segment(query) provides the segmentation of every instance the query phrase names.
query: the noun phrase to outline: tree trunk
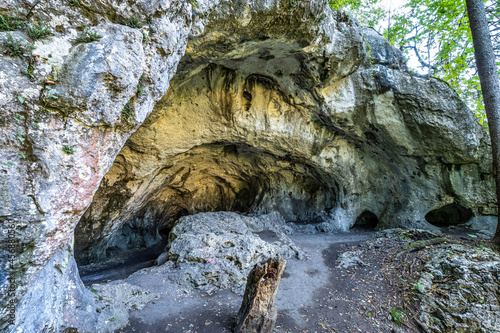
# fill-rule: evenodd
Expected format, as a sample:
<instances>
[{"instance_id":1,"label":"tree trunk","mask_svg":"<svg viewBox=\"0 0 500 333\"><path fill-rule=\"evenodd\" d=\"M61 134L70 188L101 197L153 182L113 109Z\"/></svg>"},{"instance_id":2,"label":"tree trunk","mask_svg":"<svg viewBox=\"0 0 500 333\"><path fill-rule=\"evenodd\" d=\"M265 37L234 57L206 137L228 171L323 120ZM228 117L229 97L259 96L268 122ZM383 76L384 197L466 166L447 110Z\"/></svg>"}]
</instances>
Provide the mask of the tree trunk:
<instances>
[{"instance_id":1,"label":"tree trunk","mask_svg":"<svg viewBox=\"0 0 500 333\"><path fill-rule=\"evenodd\" d=\"M495 56L493 49L486 15L483 0L466 0L468 15L473 38L473 42L475 50L475 57L478 70L489 128L492 146L493 164L493 169L495 178L497 199L497 203L500 204L500 176L499 172L500 152L499 148L500 140L500 82ZM495 235L492 240L493 243L497 248L500 247L500 224L499 222Z\"/></svg>"},{"instance_id":2,"label":"tree trunk","mask_svg":"<svg viewBox=\"0 0 500 333\"><path fill-rule=\"evenodd\" d=\"M242 305L238 313L233 331L235 333L272 333L277 317L277 308L274 304L282 274L284 272L286 261L282 259L270 259L266 262L256 264L248 276L245 292L243 299Z\"/></svg>"}]
</instances>

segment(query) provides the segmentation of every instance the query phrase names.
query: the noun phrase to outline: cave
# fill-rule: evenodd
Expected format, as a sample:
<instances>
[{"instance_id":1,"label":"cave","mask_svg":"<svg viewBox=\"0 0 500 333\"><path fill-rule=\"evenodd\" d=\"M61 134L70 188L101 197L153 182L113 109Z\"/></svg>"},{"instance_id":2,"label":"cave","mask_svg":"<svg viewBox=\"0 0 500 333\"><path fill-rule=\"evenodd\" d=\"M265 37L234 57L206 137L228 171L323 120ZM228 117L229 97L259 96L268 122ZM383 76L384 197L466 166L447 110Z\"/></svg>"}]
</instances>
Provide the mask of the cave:
<instances>
[{"instance_id":1,"label":"cave","mask_svg":"<svg viewBox=\"0 0 500 333\"><path fill-rule=\"evenodd\" d=\"M363 212L357 217L355 222L351 229L376 229L379 223L379 219L378 218L373 212L366 210Z\"/></svg>"},{"instance_id":2,"label":"cave","mask_svg":"<svg viewBox=\"0 0 500 333\"><path fill-rule=\"evenodd\" d=\"M180 218L203 212L232 212L252 216L278 212L286 221L317 225L321 231L330 232L388 227L392 223L419 217L427 199L410 189L416 185L431 188L434 178L419 182L426 164L438 163L427 158L427 162L406 153L435 144L431 142L410 143L392 130L408 132L417 126L412 118L414 103L407 100L412 91L399 95L385 95L387 80L382 72L369 76L376 82L367 86L362 67L372 65L361 55L364 41L353 39L346 43L351 56L338 59L314 51L312 44L315 37L310 31L296 31L294 38L285 38L282 31L270 31L265 35L246 27L247 34L219 35L210 32L191 38L166 93L155 105L152 112L124 144L75 229L75 258L80 267L115 261L133 261L143 253L149 263L166 249L172 229ZM404 68L399 55L390 45L382 43L370 32L364 31L366 41L370 40L387 57L376 61L391 63L392 68ZM401 113L408 127L380 122L388 111ZM441 150L444 145L433 148L452 162L458 153ZM383 214L379 216L365 209L366 205ZM440 136L441 140L450 144L456 140ZM427 132L427 123L418 131ZM414 207L413 202L421 202L421 206Z\"/></svg>"},{"instance_id":3,"label":"cave","mask_svg":"<svg viewBox=\"0 0 500 333\"><path fill-rule=\"evenodd\" d=\"M130 211L132 207L128 201L135 193L119 196L115 194L116 187L108 188L111 193L106 193L105 186L99 190L95 197L106 196L106 202L101 206L92 205L77 226L75 234L75 255L79 265L97 263L121 257L129 257L134 253L157 247L159 255L164 249L157 246L164 244L174 224L180 217L201 212L230 211L242 214L262 214L278 211L287 221L323 221L336 205L339 186L332 177L305 160L288 155L277 156L267 151L239 143L218 142L195 147L184 153L176 155L153 176L155 188L141 194L141 202ZM130 209L122 219L109 223L109 215L120 214L120 209Z\"/></svg>"},{"instance_id":4,"label":"cave","mask_svg":"<svg viewBox=\"0 0 500 333\"><path fill-rule=\"evenodd\" d=\"M463 224L469 221L474 215L471 209L456 203L451 204L432 210L425 215L425 219L430 223L436 226L451 226Z\"/></svg>"},{"instance_id":5,"label":"cave","mask_svg":"<svg viewBox=\"0 0 500 333\"><path fill-rule=\"evenodd\" d=\"M18 4L21 15L58 27L50 39L36 42L34 80L18 69L26 68L26 58L0 55L3 112L0 116L3 131L0 195L6 204L0 206L3 232L11 226L20 250L15 252L5 238L0 258L18 258L11 270L15 285L6 276L7 259L0 263L0 278L16 293L3 299L0 331L49 332L113 332L128 323L129 299L148 298L140 287L127 282L103 283L101 288L117 288L104 297L82 284L125 278L133 272L156 272L159 283L171 272L189 288L227 282L241 288L249 268L258 260L253 254L299 258L302 250L290 242L292 231L313 241L315 237L344 235L354 225L348 237L372 235L373 229L400 228L435 229L432 224L453 223L496 213L488 138L472 113L445 81L411 74L406 67L404 56L378 33L330 10L327 1L141 1L120 5L107 1L82 1L82 7L48 1ZM72 43L84 27L103 38L86 43ZM307 270L297 270L304 278L314 287L320 280ZM206 265L191 281L183 280L195 266ZM7 323L8 306L16 307L15 324ZM145 21L141 28L123 24L133 17ZM209 241L219 257L202 256ZM185 304L171 302L174 317ZM106 267L116 267L115 276L104 276ZM316 262L322 264L321 251L315 251ZM18 12L0 5L3 14ZM25 37L23 31L14 31L15 39ZM117 290L121 304L112 304ZM461 205L443 206L457 199ZM358 227L370 228L371 232L359 232ZM216 259L221 266L210 266ZM243 254L232 253L241 247Z\"/></svg>"},{"instance_id":6,"label":"cave","mask_svg":"<svg viewBox=\"0 0 500 333\"><path fill-rule=\"evenodd\" d=\"M145 250L165 245L173 226L180 217L205 212L231 211L246 215L260 215L278 211L285 220L318 223L331 221L342 207L341 203L346 191L339 177L341 165L333 167L329 157L318 159L311 158L325 150L345 146L345 142L331 142L338 136L331 124L325 123L322 107L323 102L315 86L320 82L325 59L312 57L303 50L303 41L266 38L235 37L237 44L228 50L213 49L212 42L208 36L187 49L170 84L168 92L156 105L152 113L124 145L94 196L92 203L79 222L75 231L75 258L80 266L99 263L128 257ZM211 53L209 58L200 56L203 52L190 49L195 46ZM346 227L349 221L339 221L339 230ZM362 150L371 148L363 145Z\"/></svg>"}]
</instances>

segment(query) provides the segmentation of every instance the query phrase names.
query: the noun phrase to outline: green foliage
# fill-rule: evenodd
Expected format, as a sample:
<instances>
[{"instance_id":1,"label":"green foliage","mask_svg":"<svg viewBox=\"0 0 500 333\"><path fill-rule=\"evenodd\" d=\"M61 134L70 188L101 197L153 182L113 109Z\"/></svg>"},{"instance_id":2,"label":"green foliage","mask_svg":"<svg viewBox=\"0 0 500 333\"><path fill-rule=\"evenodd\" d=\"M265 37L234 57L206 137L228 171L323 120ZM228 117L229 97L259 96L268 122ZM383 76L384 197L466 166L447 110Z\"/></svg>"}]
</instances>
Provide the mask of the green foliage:
<instances>
[{"instance_id":1,"label":"green foliage","mask_svg":"<svg viewBox=\"0 0 500 333\"><path fill-rule=\"evenodd\" d=\"M13 37L9 32L7 35L7 41L2 42L5 48L4 53L10 56L17 56L23 58L30 56L31 52L35 48L32 44L26 43L24 44L22 38L17 39Z\"/></svg>"},{"instance_id":2,"label":"green foliage","mask_svg":"<svg viewBox=\"0 0 500 333\"><path fill-rule=\"evenodd\" d=\"M352 6L355 8L359 8L361 6L361 2L357 0L329 0L329 5L332 9L337 10L344 9L345 7Z\"/></svg>"},{"instance_id":3,"label":"green foliage","mask_svg":"<svg viewBox=\"0 0 500 333\"><path fill-rule=\"evenodd\" d=\"M20 18L16 16L12 16L6 15L7 16L0 15L0 31L11 31L20 30L24 25L24 21Z\"/></svg>"},{"instance_id":4,"label":"green foliage","mask_svg":"<svg viewBox=\"0 0 500 333\"><path fill-rule=\"evenodd\" d=\"M84 43L88 43L100 40L103 37L96 32L86 28L84 31L82 31L74 41L75 44Z\"/></svg>"},{"instance_id":5,"label":"green foliage","mask_svg":"<svg viewBox=\"0 0 500 333\"><path fill-rule=\"evenodd\" d=\"M22 144L25 140L25 139L26 138L22 137L22 131L18 129L17 132L17 134L13 135L20 141L21 141Z\"/></svg>"},{"instance_id":6,"label":"green foliage","mask_svg":"<svg viewBox=\"0 0 500 333\"><path fill-rule=\"evenodd\" d=\"M127 18L124 22L124 24L132 28L136 28L138 29L142 28L143 24L141 23L140 19L136 18Z\"/></svg>"},{"instance_id":7,"label":"green foliage","mask_svg":"<svg viewBox=\"0 0 500 333\"><path fill-rule=\"evenodd\" d=\"M374 63L373 52L371 45L367 43L365 43L368 56L370 60L371 65L372 64Z\"/></svg>"},{"instance_id":8,"label":"green foliage","mask_svg":"<svg viewBox=\"0 0 500 333\"><path fill-rule=\"evenodd\" d=\"M129 103L131 102L127 102L127 103L124 107L121 112L124 119L128 119L132 116L134 109L133 111L133 106Z\"/></svg>"},{"instance_id":9,"label":"green foliage","mask_svg":"<svg viewBox=\"0 0 500 333\"><path fill-rule=\"evenodd\" d=\"M143 39L143 43L147 43L149 41L149 37L147 33L143 31L142 30Z\"/></svg>"},{"instance_id":10,"label":"green foliage","mask_svg":"<svg viewBox=\"0 0 500 333\"><path fill-rule=\"evenodd\" d=\"M48 98L51 99L58 99L59 97L59 92L55 89L51 87L49 86L51 85L47 85L46 88L48 92Z\"/></svg>"},{"instance_id":11,"label":"green foliage","mask_svg":"<svg viewBox=\"0 0 500 333\"><path fill-rule=\"evenodd\" d=\"M426 71L430 75L437 77L449 83L458 93L461 98L475 113L481 124L486 125L486 120L479 79L475 65L472 39L464 0L408 0L407 4L391 18L392 26L385 33L386 38L394 45L400 48L406 56L414 56L418 59L421 69ZM497 1L497 7L489 6L489 20L499 25L500 8ZM500 45L495 45L500 49Z\"/></svg>"},{"instance_id":12,"label":"green foliage","mask_svg":"<svg viewBox=\"0 0 500 333\"><path fill-rule=\"evenodd\" d=\"M393 307L390 308L389 313L391 320L395 322L398 326L401 326L403 322L406 315L404 312L393 306Z\"/></svg>"},{"instance_id":13,"label":"green foliage","mask_svg":"<svg viewBox=\"0 0 500 333\"><path fill-rule=\"evenodd\" d=\"M363 1L355 0L329 0L329 4L332 9L336 10L340 10L350 12L361 24L365 26L374 27L382 21L385 15L385 11L380 5L380 0L361 0Z\"/></svg>"},{"instance_id":14,"label":"green foliage","mask_svg":"<svg viewBox=\"0 0 500 333\"><path fill-rule=\"evenodd\" d=\"M139 97L147 95L144 89L144 82L146 78L146 74L144 72L140 77L137 90L137 94L135 94Z\"/></svg>"},{"instance_id":15,"label":"green foliage","mask_svg":"<svg viewBox=\"0 0 500 333\"><path fill-rule=\"evenodd\" d=\"M33 40L38 40L46 38L52 35L52 33L50 29L44 25L44 23L40 20L39 19L38 23L32 23L27 25L25 29L25 33Z\"/></svg>"},{"instance_id":16,"label":"green foliage","mask_svg":"<svg viewBox=\"0 0 500 333\"><path fill-rule=\"evenodd\" d=\"M28 63L25 68L26 69L22 71L22 74L26 75L29 79L34 79L35 77L33 73L34 67L32 64Z\"/></svg>"},{"instance_id":17,"label":"green foliage","mask_svg":"<svg viewBox=\"0 0 500 333\"><path fill-rule=\"evenodd\" d=\"M66 145L64 145L62 149L66 154L71 155L75 153L73 152L75 152L73 147Z\"/></svg>"},{"instance_id":18,"label":"green foliage","mask_svg":"<svg viewBox=\"0 0 500 333\"><path fill-rule=\"evenodd\" d=\"M79 7L81 5L79 1L77 0L70 0L68 1L71 6L75 6Z\"/></svg>"},{"instance_id":19,"label":"green foliage","mask_svg":"<svg viewBox=\"0 0 500 333\"><path fill-rule=\"evenodd\" d=\"M423 284L419 282L415 282L417 283L413 283L412 289L416 289L420 292L424 292L425 289Z\"/></svg>"}]
</instances>

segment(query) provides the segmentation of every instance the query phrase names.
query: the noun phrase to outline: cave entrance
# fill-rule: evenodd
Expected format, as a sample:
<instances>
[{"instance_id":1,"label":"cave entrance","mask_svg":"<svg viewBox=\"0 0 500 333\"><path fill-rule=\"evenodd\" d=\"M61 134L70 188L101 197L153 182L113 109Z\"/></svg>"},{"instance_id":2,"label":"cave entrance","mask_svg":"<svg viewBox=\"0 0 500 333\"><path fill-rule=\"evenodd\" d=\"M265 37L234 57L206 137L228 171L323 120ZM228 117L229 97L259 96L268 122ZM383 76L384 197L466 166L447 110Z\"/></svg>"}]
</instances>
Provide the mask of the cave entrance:
<instances>
[{"instance_id":1,"label":"cave entrance","mask_svg":"<svg viewBox=\"0 0 500 333\"><path fill-rule=\"evenodd\" d=\"M379 221L378 217L372 212L367 210L363 212L357 217L357 218L354 224L351 228L352 229L373 230L378 226Z\"/></svg>"},{"instance_id":2,"label":"cave entrance","mask_svg":"<svg viewBox=\"0 0 500 333\"><path fill-rule=\"evenodd\" d=\"M453 203L430 211L425 217L426 221L433 225L441 227L446 226L450 226L463 224L469 221L473 217L473 213L471 209L462 206L456 203Z\"/></svg>"},{"instance_id":3,"label":"cave entrance","mask_svg":"<svg viewBox=\"0 0 500 333\"><path fill-rule=\"evenodd\" d=\"M143 180L138 192L129 189L138 187L136 182L116 182L109 186L107 180L116 176L114 172L122 172L121 163L116 163L105 178L94 198L94 202L78 224L75 235L75 256L81 268L82 279L86 284L92 279L104 279L105 270L115 270L120 266L133 266L126 271L121 270L120 276L154 263L154 259L162 253L171 230L180 217L203 212L228 211L256 215L278 212L288 221L306 221L317 222L324 221L337 202L338 184L326 173L311 163L289 154L277 155L267 150L242 143L218 142L198 146L173 157L153 174ZM118 156L117 161L123 160Z\"/></svg>"},{"instance_id":4,"label":"cave entrance","mask_svg":"<svg viewBox=\"0 0 500 333\"><path fill-rule=\"evenodd\" d=\"M124 255L156 246L167 238L175 223L182 216L205 212L227 211L259 215L278 211L286 221L324 221L339 204L339 195L345 195L341 185L337 181L339 171L331 171L332 159L320 158L322 151L332 144L337 134L331 123L325 121L323 103L318 85L324 79L326 59L312 55L304 50L304 42L292 39L252 38L245 36L233 50L212 48L212 37L189 46L172 79L167 93L158 103L139 129L129 138L101 183L91 205L78 224L75 233L75 257L80 266L105 262ZM202 45L208 46L211 52L195 52Z\"/></svg>"}]
</instances>

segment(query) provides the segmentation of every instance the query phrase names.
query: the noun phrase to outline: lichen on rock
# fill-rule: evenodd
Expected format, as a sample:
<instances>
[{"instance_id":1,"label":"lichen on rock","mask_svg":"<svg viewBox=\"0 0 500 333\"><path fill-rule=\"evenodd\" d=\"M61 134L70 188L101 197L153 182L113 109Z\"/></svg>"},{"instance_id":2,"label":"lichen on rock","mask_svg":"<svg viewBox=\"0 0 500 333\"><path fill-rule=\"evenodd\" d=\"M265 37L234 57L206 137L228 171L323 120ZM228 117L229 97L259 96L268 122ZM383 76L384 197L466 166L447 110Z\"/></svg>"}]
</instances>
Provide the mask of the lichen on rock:
<instances>
[{"instance_id":1,"label":"lichen on rock","mask_svg":"<svg viewBox=\"0 0 500 333\"><path fill-rule=\"evenodd\" d=\"M433 332L470 332L474 331L495 332L500 332L500 320L499 316L500 306L500 256L490 249L483 247L472 249L456 244L438 247L430 253L430 260L425 264L424 273L420 275L419 283L422 287L419 294L421 311L421 319L429 328Z\"/></svg>"}]
</instances>

